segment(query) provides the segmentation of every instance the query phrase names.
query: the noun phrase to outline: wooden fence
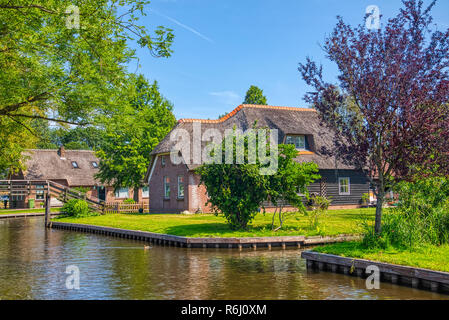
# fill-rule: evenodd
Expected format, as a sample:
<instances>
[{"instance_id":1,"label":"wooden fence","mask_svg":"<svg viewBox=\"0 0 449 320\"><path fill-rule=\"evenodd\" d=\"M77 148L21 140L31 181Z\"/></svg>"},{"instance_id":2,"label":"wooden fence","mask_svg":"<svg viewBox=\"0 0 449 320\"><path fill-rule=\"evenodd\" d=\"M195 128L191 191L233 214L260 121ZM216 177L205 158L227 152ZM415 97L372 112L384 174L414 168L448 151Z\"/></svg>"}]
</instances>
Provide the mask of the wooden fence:
<instances>
[{"instance_id":1,"label":"wooden fence","mask_svg":"<svg viewBox=\"0 0 449 320\"><path fill-rule=\"evenodd\" d=\"M44 180L40 181L18 180L0 180L0 196L8 196L9 198L8 205L13 200L17 200L24 201L26 196L39 193L45 199L47 195L56 198L64 203L72 199L80 199L86 201L90 209L101 214L114 213L138 213L139 211L146 212L150 211L148 202L144 203L126 204L127 203L113 202L105 203L104 201L80 191L57 183L52 181Z\"/></svg>"},{"instance_id":2,"label":"wooden fence","mask_svg":"<svg viewBox=\"0 0 449 320\"><path fill-rule=\"evenodd\" d=\"M110 203L105 203L104 212L105 214L116 213L138 213L140 209L143 213L150 211L149 210L149 204L147 203L141 203L129 204L117 202L114 202Z\"/></svg>"}]
</instances>

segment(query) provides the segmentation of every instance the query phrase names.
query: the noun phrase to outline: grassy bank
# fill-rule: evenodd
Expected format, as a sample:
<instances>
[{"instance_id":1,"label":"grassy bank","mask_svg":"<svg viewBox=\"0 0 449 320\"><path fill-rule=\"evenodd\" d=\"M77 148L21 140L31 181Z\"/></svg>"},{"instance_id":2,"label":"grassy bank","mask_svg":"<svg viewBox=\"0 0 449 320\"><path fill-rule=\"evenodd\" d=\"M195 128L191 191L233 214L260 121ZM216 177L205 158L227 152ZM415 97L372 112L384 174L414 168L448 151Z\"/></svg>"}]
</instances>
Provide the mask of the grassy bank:
<instances>
[{"instance_id":1,"label":"grassy bank","mask_svg":"<svg viewBox=\"0 0 449 320\"><path fill-rule=\"evenodd\" d=\"M271 231L271 224L272 214L258 214L247 231L234 231L230 229L223 217L210 214L189 215L169 214L112 214L100 216L81 218L70 218L64 217L56 218L55 221L77 223L144 231L190 237L246 237L269 236L281 236L304 235L308 236L321 235L332 236L342 234L354 234L362 232L360 224L364 219L374 220L374 209L364 209L331 210L321 218L321 224L319 229L313 229L309 227L308 217L300 214L289 218L285 224L283 229L276 232Z\"/></svg>"},{"instance_id":2,"label":"grassy bank","mask_svg":"<svg viewBox=\"0 0 449 320\"><path fill-rule=\"evenodd\" d=\"M332 254L347 257L364 259L382 262L428 269L449 272L449 245L437 246L427 245L411 250L402 250L393 248L389 248L384 250L376 249L367 249L362 247L360 242L348 242L346 243L341 243L314 248L314 251L324 253Z\"/></svg>"},{"instance_id":3,"label":"grassy bank","mask_svg":"<svg viewBox=\"0 0 449 320\"><path fill-rule=\"evenodd\" d=\"M45 209L0 209L0 215L3 214L17 214L24 213L22 214L29 213L45 213ZM52 213L56 213L60 211L60 208L52 208L51 211Z\"/></svg>"}]
</instances>

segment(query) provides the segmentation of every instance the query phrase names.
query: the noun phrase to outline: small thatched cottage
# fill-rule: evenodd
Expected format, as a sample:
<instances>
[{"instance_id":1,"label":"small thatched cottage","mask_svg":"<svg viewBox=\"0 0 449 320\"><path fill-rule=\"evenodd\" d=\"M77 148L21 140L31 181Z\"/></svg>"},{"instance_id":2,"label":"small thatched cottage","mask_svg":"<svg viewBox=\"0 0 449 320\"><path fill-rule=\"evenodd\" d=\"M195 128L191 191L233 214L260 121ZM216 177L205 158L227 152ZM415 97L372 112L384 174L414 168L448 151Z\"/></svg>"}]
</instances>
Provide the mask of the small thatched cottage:
<instances>
[{"instance_id":1,"label":"small thatched cottage","mask_svg":"<svg viewBox=\"0 0 449 320\"><path fill-rule=\"evenodd\" d=\"M11 177L11 180L23 180L42 181L49 180L71 188L78 188L87 189L87 195L91 197L95 197L107 202L120 202L126 199L131 198L138 202L148 201L148 187L138 189L124 188L117 190L110 186L104 186L94 177L99 169L99 160L93 151L87 150L66 150L61 146L58 150L36 149L27 150L24 154L26 161L25 165L26 169ZM11 199L11 203L15 203L17 208L24 207L28 207L28 201L30 198L34 199L37 206L44 201L44 194L37 191L35 195L31 195L26 198L21 196Z\"/></svg>"},{"instance_id":2,"label":"small thatched cottage","mask_svg":"<svg viewBox=\"0 0 449 320\"><path fill-rule=\"evenodd\" d=\"M251 128L256 119L258 126L278 130L278 143L288 143L295 144L299 152L296 162L314 162L318 164L321 179L310 185L309 191L330 198L332 207L356 207L361 205L362 194L369 193L370 186L369 182L362 172L344 164L334 157L324 155L321 151L323 147L332 148L335 139L332 132L320 125L318 114L314 109L252 105L241 105L230 113L218 120L181 119L173 129L184 129L192 138L195 126L201 125L201 138L208 129L217 129L224 135L225 130L235 128L245 131ZM152 152L152 159L144 181L148 181L150 193L150 212L210 212L210 208L206 206L207 196L205 187L199 184L201 178L193 172L199 164L173 164L170 159L170 153L175 144L170 138L170 132ZM201 141L202 148L208 142Z\"/></svg>"}]
</instances>

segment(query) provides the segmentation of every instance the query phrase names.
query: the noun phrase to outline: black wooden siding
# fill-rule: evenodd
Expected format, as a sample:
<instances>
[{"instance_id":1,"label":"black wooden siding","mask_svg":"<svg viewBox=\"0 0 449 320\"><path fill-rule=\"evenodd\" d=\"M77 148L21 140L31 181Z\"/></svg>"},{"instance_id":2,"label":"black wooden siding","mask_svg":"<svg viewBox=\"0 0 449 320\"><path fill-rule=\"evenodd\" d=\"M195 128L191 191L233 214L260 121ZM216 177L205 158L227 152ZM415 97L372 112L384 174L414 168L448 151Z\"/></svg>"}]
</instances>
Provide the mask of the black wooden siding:
<instances>
[{"instance_id":1,"label":"black wooden siding","mask_svg":"<svg viewBox=\"0 0 449 320\"><path fill-rule=\"evenodd\" d=\"M320 170L319 173L326 182L326 197L331 199L331 205L360 205L361 203L362 195L369 192L370 183L362 171L350 170ZM350 179L350 195L340 195L339 192L338 178L349 177ZM320 187L321 179L312 184L309 188L309 192L315 192L320 194Z\"/></svg>"},{"instance_id":2,"label":"black wooden siding","mask_svg":"<svg viewBox=\"0 0 449 320\"><path fill-rule=\"evenodd\" d=\"M362 194L369 193L370 184L368 179L364 176L363 172L354 170L319 170L319 174L321 175L321 179L318 180L311 184L308 188L310 194L314 193L318 195L323 196L331 200L331 205L337 206L344 205L361 205ZM338 178L349 177L350 179L350 195L340 195L339 192ZM268 203L263 203L267 207L271 207L272 205Z\"/></svg>"}]
</instances>

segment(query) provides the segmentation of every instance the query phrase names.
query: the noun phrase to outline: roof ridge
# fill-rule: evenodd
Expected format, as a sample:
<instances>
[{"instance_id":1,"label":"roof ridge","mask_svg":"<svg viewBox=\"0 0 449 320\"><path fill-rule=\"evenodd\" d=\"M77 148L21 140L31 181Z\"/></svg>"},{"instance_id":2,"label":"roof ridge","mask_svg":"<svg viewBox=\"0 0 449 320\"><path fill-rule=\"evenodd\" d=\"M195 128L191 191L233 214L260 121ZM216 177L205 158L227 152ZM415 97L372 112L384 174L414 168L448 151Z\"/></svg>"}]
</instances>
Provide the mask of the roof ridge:
<instances>
[{"instance_id":1,"label":"roof ridge","mask_svg":"<svg viewBox=\"0 0 449 320\"><path fill-rule=\"evenodd\" d=\"M206 123L221 123L227 120L235 115L239 111L244 108L258 108L263 109L284 110L297 111L318 112L314 109L310 108L300 108L296 107L278 106L262 105L248 104L241 104L236 108L232 111L219 119L215 120L199 119L191 119L187 118L178 120L178 123L191 123L195 122Z\"/></svg>"}]
</instances>

